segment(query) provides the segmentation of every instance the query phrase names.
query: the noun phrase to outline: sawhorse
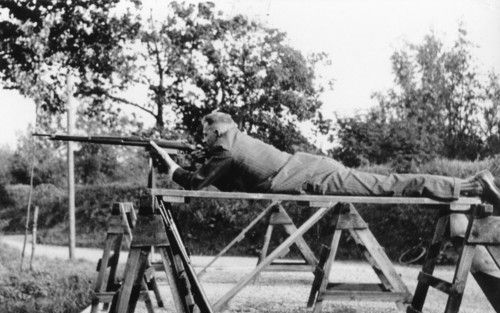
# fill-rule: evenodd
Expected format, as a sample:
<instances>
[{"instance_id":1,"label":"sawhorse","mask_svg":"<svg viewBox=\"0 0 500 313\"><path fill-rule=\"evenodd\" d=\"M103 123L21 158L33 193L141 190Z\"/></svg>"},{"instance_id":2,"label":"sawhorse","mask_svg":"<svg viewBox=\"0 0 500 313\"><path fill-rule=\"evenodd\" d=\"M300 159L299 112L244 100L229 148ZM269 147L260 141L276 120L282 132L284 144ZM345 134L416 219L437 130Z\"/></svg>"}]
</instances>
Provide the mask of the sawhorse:
<instances>
[{"instance_id":1,"label":"sawhorse","mask_svg":"<svg viewBox=\"0 0 500 313\"><path fill-rule=\"evenodd\" d=\"M382 248L376 240L366 224L352 204L346 203L339 203L334 210L331 241L330 247L323 246L321 251L320 260L315 272L315 278L313 282L307 306L313 308L314 313L321 313L323 300L335 300L339 301L352 300L386 301L395 302L399 309L404 310L411 299L411 295ZM367 283L331 283L329 279L341 236L344 230L348 231L381 281L381 284Z\"/></svg>"},{"instance_id":2,"label":"sawhorse","mask_svg":"<svg viewBox=\"0 0 500 313\"><path fill-rule=\"evenodd\" d=\"M397 204L424 205L438 209L444 206L460 206L468 208L472 205L480 204L480 200L475 198L462 198L454 202L438 201L426 198L392 197L330 196L320 195L260 194L253 193L198 191L163 189L152 189L151 192L154 196L161 197L165 202L184 203L191 198L195 198L248 200L293 201L305 204L312 208L318 208L316 212L276 248L250 273L246 275L230 290L214 304L214 311L222 311L234 296L260 273L263 269L284 252L301 237L339 203L347 203L354 204L358 203L371 204ZM359 228L353 224L357 217L351 217L353 227L344 229L351 230L356 230L354 238L359 240L358 245L364 246L368 252L365 256L377 255L377 263L386 269L382 272L389 282L384 282L380 274L379 278L383 281L377 292L384 292L384 297L399 303L407 301L407 296L400 302L400 298L408 292L406 286L401 282L395 283L399 275L389 275L388 271L395 272L391 262L379 262L387 257L367 228ZM349 288L352 295L354 290L363 291L365 284L358 284ZM323 259L325 260L321 268L328 269L324 264L333 251L330 250ZM379 266L374 266L375 272L380 271ZM335 229L334 235L340 229Z\"/></svg>"},{"instance_id":3,"label":"sawhorse","mask_svg":"<svg viewBox=\"0 0 500 313\"><path fill-rule=\"evenodd\" d=\"M226 246L202 269L198 273L198 277L204 275L209 267L218 259L222 256L232 247L237 243L243 240L248 232L257 224L269 215L268 224L257 266L267 257L273 231L276 226L282 226L289 236L298 230L297 228L279 201L271 201L273 202L269 205L255 218ZM270 264L262 270L267 271L306 271L313 272L318 262L314 254L301 235L294 241L305 262L279 262L273 261L278 258L283 256L290 251L287 248L281 255L277 255Z\"/></svg>"},{"instance_id":4,"label":"sawhorse","mask_svg":"<svg viewBox=\"0 0 500 313\"><path fill-rule=\"evenodd\" d=\"M153 276L155 272L150 265L148 256L154 246L156 252L160 254L162 264L162 268L166 275L176 309L178 313L191 313L197 308L200 313L212 313L211 307L197 279L175 224L171 216L169 204L163 203L161 199L147 197L142 199L132 242L125 269L125 279L110 310L111 313L127 313L134 312L137 301L143 288L143 278L146 274L149 267Z\"/></svg>"},{"instance_id":5,"label":"sawhorse","mask_svg":"<svg viewBox=\"0 0 500 313\"><path fill-rule=\"evenodd\" d=\"M111 215L108 220L107 232L103 254L97 265L98 274L93 288L94 292L91 307L91 312L94 313L98 312L100 303L103 303L103 310L107 311L111 302L112 302L120 285L116 281L116 276L120 252L123 239L129 248L133 237L132 232L136 224L137 218L132 202L117 202L112 205ZM156 296L157 302L159 307L163 307L163 302L154 276L150 275L150 270L141 283L142 286L140 296L145 302L148 312L154 312L151 299L147 290L152 289Z\"/></svg>"},{"instance_id":6,"label":"sawhorse","mask_svg":"<svg viewBox=\"0 0 500 313\"><path fill-rule=\"evenodd\" d=\"M270 264L263 269L263 271L306 271L313 272L318 263L317 259L312 251L303 238L303 236L298 236L294 243L298 249L304 261L284 262L276 261L276 258L280 258L286 255L289 251L289 249L285 249L282 254L277 256ZM257 266L265 260L268 255L269 247L274 228L281 225L289 236L296 232L298 229L281 204L280 202L273 209L268 221L268 225L264 239L263 247L258 261Z\"/></svg>"},{"instance_id":7,"label":"sawhorse","mask_svg":"<svg viewBox=\"0 0 500 313\"><path fill-rule=\"evenodd\" d=\"M431 243L421 272L418 277L418 282L413 300L411 304L407 309L407 313L421 313L424 305L429 287L432 287L448 295L446 306L444 312L447 313L458 313L460 308L468 276L477 246L478 245L484 245L500 269L500 255L499 251L500 239L500 216L490 216L494 209L489 205L474 205L470 207L465 207L458 205L443 209L440 217L436 225L435 232ZM464 244L457 264L452 282L449 282L433 276L433 273L439 253L445 240L446 228L449 222L450 214L463 214L468 216L468 225L464 240ZM492 300L496 302L497 311L500 300L500 290L498 290L498 296Z\"/></svg>"}]
</instances>

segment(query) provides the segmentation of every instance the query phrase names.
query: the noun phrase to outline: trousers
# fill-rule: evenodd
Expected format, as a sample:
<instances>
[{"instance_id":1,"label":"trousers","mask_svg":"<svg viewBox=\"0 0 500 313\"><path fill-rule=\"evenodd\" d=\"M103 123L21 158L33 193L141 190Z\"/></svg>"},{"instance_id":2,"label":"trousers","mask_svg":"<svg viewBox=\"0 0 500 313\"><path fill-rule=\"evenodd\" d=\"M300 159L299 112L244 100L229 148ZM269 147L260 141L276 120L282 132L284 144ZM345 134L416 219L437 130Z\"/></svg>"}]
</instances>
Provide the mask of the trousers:
<instances>
[{"instance_id":1,"label":"trousers","mask_svg":"<svg viewBox=\"0 0 500 313\"><path fill-rule=\"evenodd\" d=\"M297 153L291 157L273 178L270 187L272 192L287 193L298 193L326 195L380 196L426 197L438 200L455 200L459 198L460 192L461 179L453 177L423 174L393 174L385 175L363 172L346 167L334 159L305 153Z\"/></svg>"}]
</instances>

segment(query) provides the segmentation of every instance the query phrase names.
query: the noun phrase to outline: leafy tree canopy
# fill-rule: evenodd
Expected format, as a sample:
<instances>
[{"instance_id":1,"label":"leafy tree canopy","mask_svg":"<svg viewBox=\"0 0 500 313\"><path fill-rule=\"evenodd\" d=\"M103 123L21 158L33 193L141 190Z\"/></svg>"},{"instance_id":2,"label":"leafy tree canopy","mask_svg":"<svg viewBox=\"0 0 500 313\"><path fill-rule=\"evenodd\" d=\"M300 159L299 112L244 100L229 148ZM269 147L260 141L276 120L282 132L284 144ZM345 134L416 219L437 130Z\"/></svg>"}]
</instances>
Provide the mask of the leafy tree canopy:
<instances>
[{"instance_id":1,"label":"leafy tree canopy","mask_svg":"<svg viewBox=\"0 0 500 313\"><path fill-rule=\"evenodd\" d=\"M347 119L339 119L338 132L341 146L332 153L351 165L359 165L363 159L377 163L393 162L400 163L402 170L408 170L413 161L418 163L438 155L450 158L467 159L471 160L495 153L494 148L498 135L499 107L498 78L492 74L486 83L474 64L472 53L473 44L467 40L466 31L460 27L459 36L451 48L446 49L441 41L433 34L427 35L421 44L408 44L404 49L394 52L391 58L395 82L396 86L385 93L377 93L373 96L378 102L378 106L372 109L368 115Z\"/></svg>"},{"instance_id":2,"label":"leafy tree canopy","mask_svg":"<svg viewBox=\"0 0 500 313\"><path fill-rule=\"evenodd\" d=\"M97 1L88 0L66 1L45 0L41 1L0 1L0 7L8 9L11 19L2 22L0 34L2 61L0 68L1 78L9 88L17 88L25 95L35 99L46 112L64 112L64 88L67 72L78 78L77 97L88 100L87 114L99 114L106 108L116 108L120 105L132 106L154 117L157 131L164 134L175 129L185 131L196 139L200 139L199 120L203 115L217 109L230 113L244 130L289 151L293 145L303 145L306 141L297 127L299 121L313 120L320 131L327 131L328 124L318 112L322 102L317 98L323 87L315 84L314 65L327 59L323 53L306 58L299 52L286 44L286 35L278 30L265 27L243 16L225 17L210 3L190 4L171 2L166 19L158 20L152 14L145 19L136 8L140 6L140 1L130 1L130 9L123 13L116 9L119 0ZM143 102L135 102L126 97L124 91L139 87L148 92ZM167 125L168 117L172 117L178 123Z\"/></svg>"}]
</instances>

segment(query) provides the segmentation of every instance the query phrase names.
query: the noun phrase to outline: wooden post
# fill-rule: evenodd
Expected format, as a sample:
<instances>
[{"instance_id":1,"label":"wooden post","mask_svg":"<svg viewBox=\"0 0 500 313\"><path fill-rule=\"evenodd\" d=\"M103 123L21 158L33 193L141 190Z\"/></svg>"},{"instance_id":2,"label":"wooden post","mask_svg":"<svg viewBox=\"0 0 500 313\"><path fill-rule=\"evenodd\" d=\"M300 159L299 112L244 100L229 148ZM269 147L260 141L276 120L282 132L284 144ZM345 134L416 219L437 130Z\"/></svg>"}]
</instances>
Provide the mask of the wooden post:
<instances>
[{"instance_id":1,"label":"wooden post","mask_svg":"<svg viewBox=\"0 0 500 313\"><path fill-rule=\"evenodd\" d=\"M34 211L33 221L32 232L32 245L30 261L30 270L34 269L33 268L32 264L33 262L35 252L37 241L37 223L38 219L39 207L37 206L35 206Z\"/></svg>"},{"instance_id":2,"label":"wooden post","mask_svg":"<svg viewBox=\"0 0 500 313\"><path fill-rule=\"evenodd\" d=\"M74 149L73 142L69 141L67 143L68 176L68 188L69 222L69 259L75 259L75 243L76 239L75 222L75 197L74 174ZM74 131L75 120L74 118L75 114L74 97L74 82L71 73L67 73L67 127L68 135L71 135Z\"/></svg>"}]
</instances>

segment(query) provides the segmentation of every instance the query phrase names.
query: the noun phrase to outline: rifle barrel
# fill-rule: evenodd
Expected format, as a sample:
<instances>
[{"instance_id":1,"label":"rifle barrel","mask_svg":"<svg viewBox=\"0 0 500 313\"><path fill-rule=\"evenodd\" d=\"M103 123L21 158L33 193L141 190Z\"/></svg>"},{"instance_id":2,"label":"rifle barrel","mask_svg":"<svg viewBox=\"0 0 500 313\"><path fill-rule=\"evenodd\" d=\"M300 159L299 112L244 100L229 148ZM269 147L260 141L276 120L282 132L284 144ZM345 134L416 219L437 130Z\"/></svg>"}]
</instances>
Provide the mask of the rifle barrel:
<instances>
[{"instance_id":1,"label":"rifle barrel","mask_svg":"<svg viewBox=\"0 0 500 313\"><path fill-rule=\"evenodd\" d=\"M108 136L76 136L70 135L50 134L34 133L33 136L43 137L47 137L51 140L70 141L90 143L115 145L136 146L141 146L146 147L150 145L150 141L153 140L159 147L190 152L196 150L195 146L186 142L160 139L152 139L140 137L130 137Z\"/></svg>"}]
</instances>

